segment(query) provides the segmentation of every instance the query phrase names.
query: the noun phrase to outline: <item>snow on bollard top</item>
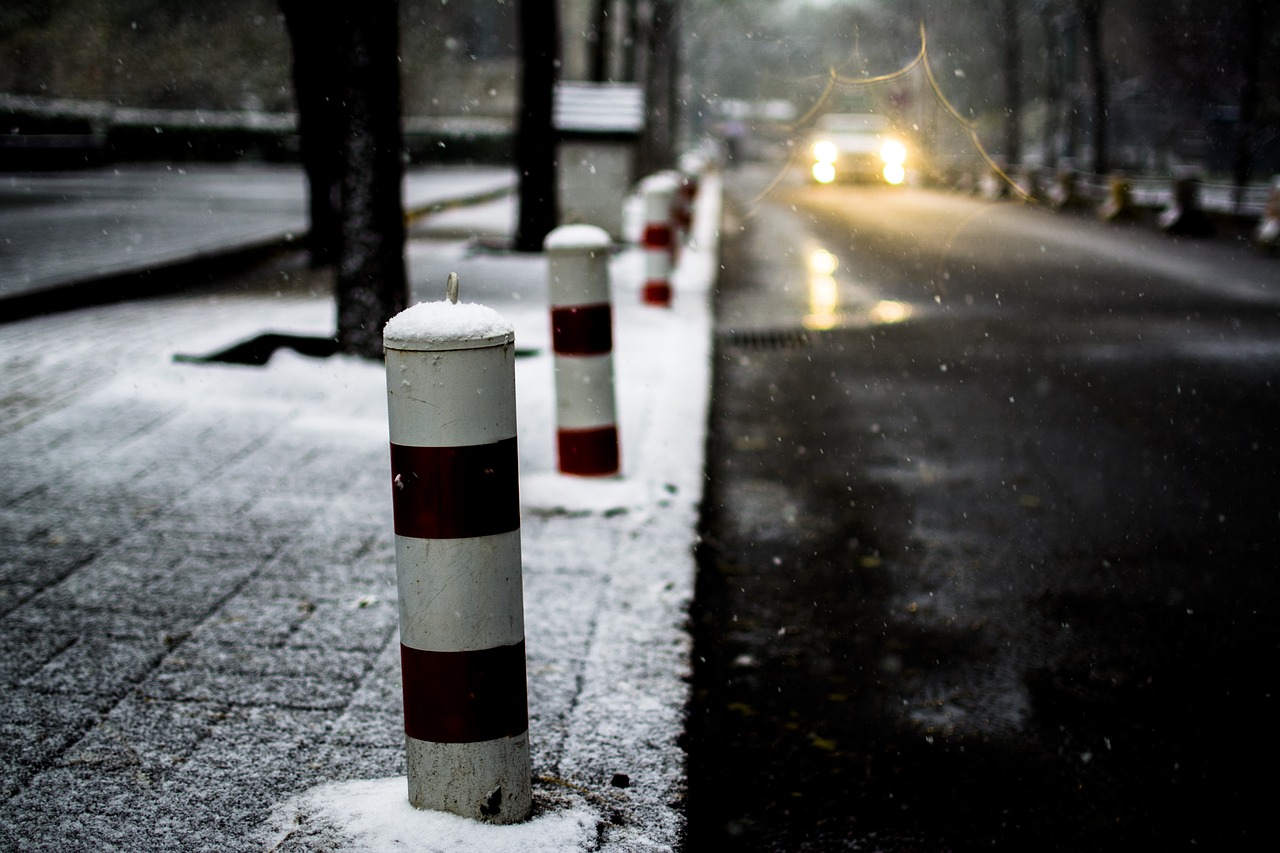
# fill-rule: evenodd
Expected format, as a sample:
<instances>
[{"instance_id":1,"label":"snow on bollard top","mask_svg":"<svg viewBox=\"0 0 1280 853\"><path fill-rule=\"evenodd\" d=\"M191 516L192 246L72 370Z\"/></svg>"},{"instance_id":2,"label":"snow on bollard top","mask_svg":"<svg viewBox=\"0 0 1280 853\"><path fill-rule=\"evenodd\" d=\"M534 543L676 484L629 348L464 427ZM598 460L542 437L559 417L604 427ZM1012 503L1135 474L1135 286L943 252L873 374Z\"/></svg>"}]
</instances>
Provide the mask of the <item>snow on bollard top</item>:
<instances>
[{"instance_id":1,"label":"snow on bollard top","mask_svg":"<svg viewBox=\"0 0 1280 853\"><path fill-rule=\"evenodd\" d=\"M514 326L494 309L475 303L453 303L445 301L416 304L392 317L384 327L384 345L389 348L405 350L443 350L472 349L514 342Z\"/></svg>"},{"instance_id":2,"label":"snow on bollard top","mask_svg":"<svg viewBox=\"0 0 1280 853\"><path fill-rule=\"evenodd\" d=\"M656 193L674 192L678 189L679 181L677 175L670 171L662 171L648 176L641 183L642 189Z\"/></svg>"},{"instance_id":3,"label":"snow on bollard top","mask_svg":"<svg viewBox=\"0 0 1280 853\"><path fill-rule=\"evenodd\" d=\"M682 155L679 162L679 170L687 175L698 175L707 167L707 158L705 154L700 151L690 151Z\"/></svg>"},{"instance_id":4,"label":"snow on bollard top","mask_svg":"<svg viewBox=\"0 0 1280 853\"><path fill-rule=\"evenodd\" d=\"M548 234L544 241L544 249L548 251L565 251L604 249L612 247L612 238L603 228L587 224L570 224L557 227Z\"/></svg>"},{"instance_id":5,"label":"snow on bollard top","mask_svg":"<svg viewBox=\"0 0 1280 853\"><path fill-rule=\"evenodd\" d=\"M514 343L514 326L492 308L474 303L461 303L457 301L458 282L456 274L450 273L447 289L448 299L437 302L419 303L392 317L384 327L384 346L389 349L420 351L441 351L473 349L510 344Z\"/></svg>"}]
</instances>

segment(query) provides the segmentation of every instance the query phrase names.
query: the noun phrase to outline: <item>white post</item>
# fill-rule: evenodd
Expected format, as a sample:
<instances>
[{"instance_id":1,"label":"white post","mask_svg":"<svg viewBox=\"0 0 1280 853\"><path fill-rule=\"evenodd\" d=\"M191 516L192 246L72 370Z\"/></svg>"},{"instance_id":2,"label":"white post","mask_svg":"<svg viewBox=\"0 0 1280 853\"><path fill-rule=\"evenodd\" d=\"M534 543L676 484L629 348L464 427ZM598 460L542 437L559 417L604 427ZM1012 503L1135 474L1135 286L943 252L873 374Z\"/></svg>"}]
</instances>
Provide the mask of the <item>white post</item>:
<instances>
[{"instance_id":1,"label":"white post","mask_svg":"<svg viewBox=\"0 0 1280 853\"><path fill-rule=\"evenodd\" d=\"M646 277L643 289L643 301L647 304L666 306L670 304L672 296L671 271L674 248L672 221L673 200L677 189L676 181L668 174L657 174L647 178L641 183L645 221L642 241L643 245Z\"/></svg>"},{"instance_id":2,"label":"white post","mask_svg":"<svg viewBox=\"0 0 1280 853\"><path fill-rule=\"evenodd\" d=\"M522 590L513 326L489 307L456 303L456 277L451 276L450 301L417 304L392 318L384 327L409 800L414 807L449 812L487 823L510 824L528 819L532 806Z\"/></svg>"},{"instance_id":3,"label":"white post","mask_svg":"<svg viewBox=\"0 0 1280 853\"><path fill-rule=\"evenodd\" d=\"M617 475L620 467L612 349L612 312L608 263L612 240L603 229L588 225L567 225L554 229L543 242L549 265L549 287L557 412L557 444L559 469L562 473L589 476Z\"/></svg>"}]
</instances>

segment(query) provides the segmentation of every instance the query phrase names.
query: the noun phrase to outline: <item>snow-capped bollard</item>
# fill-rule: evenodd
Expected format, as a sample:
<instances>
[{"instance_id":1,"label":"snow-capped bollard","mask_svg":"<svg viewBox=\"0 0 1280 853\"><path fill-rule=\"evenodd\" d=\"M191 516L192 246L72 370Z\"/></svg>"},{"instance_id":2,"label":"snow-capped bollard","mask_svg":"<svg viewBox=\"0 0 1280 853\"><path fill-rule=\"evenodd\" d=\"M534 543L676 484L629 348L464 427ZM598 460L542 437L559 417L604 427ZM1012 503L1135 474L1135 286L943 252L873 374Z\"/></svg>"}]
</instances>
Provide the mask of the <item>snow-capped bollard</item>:
<instances>
[{"instance_id":1,"label":"snow-capped bollard","mask_svg":"<svg viewBox=\"0 0 1280 853\"><path fill-rule=\"evenodd\" d=\"M489 307L456 303L456 277L451 275L449 301L417 304L392 318L384 328L409 801L414 807L449 812L483 822L507 825L528 819L532 806L522 585L513 326Z\"/></svg>"},{"instance_id":2,"label":"snow-capped bollard","mask_svg":"<svg viewBox=\"0 0 1280 853\"><path fill-rule=\"evenodd\" d=\"M544 243L549 265L549 287L556 394L558 467L561 473L589 476L606 476L619 473L619 442L614 389L612 315L608 262L612 241L605 230L589 225L565 225L551 231Z\"/></svg>"},{"instance_id":3,"label":"snow-capped bollard","mask_svg":"<svg viewBox=\"0 0 1280 853\"><path fill-rule=\"evenodd\" d=\"M679 164L680 171L688 181L684 188L691 203L696 198L700 185L701 177L709 168L708 156L701 150L687 152L681 156Z\"/></svg>"},{"instance_id":4,"label":"snow-capped bollard","mask_svg":"<svg viewBox=\"0 0 1280 853\"><path fill-rule=\"evenodd\" d=\"M641 182L641 191L644 203L644 228L642 240L644 254L645 278L643 290L643 301L647 304L669 306L672 296L671 279L674 245L672 221L673 200L677 189L676 181L670 174L655 174Z\"/></svg>"}]
</instances>

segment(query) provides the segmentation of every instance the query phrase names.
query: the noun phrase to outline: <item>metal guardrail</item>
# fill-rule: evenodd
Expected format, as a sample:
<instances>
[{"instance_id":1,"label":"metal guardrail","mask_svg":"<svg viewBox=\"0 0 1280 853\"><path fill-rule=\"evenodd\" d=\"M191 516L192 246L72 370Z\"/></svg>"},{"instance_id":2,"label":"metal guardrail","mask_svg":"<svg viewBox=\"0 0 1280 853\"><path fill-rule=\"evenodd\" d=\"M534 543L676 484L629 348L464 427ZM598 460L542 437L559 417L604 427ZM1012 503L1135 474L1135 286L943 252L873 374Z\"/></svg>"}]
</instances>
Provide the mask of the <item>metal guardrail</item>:
<instances>
[{"instance_id":1,"label":"metal guardrail","mask_svg":"<svg viewBox=\"0 0 1280 853\"><path fill-rule=\"evenodd\" d=\"M1172 234L1207 236L1216 233L1250 234L1255 245L1273 252L1280 247L1280 174L1265 182L1256 181L1240 186L1233 182L1200 180L1191 169L1175 176L1135 176L1120 172L1104 175L1068 170L1024 167L1015 167L1003 172L991 167L977 172L962 169L932 176L942 186L992 199L1022 195L1060 210L1094 209L1102 219L1124 218L1148 222Z\"/></svg>"},{"instance_id":2,"label":"metal guardrail","mask_svg":"<svg viewBox=\"0 0 1280 853\"><path fill-rule=\"evenodd\" d=\"M1196 181L1197 205L1206 212L1239 216L1256 219L1263 215L1272 188L1270 184L1256 182L1240 187L1227 182ZM1165 208L1173 203L1175 178L1126 177L1130 187L1130 196L1133 204L1145 208ZM1108 196L1109 177L1088 174L1077 176L1077 188L1091 200L1100 201Z\"/></svg>"}]
</instances>

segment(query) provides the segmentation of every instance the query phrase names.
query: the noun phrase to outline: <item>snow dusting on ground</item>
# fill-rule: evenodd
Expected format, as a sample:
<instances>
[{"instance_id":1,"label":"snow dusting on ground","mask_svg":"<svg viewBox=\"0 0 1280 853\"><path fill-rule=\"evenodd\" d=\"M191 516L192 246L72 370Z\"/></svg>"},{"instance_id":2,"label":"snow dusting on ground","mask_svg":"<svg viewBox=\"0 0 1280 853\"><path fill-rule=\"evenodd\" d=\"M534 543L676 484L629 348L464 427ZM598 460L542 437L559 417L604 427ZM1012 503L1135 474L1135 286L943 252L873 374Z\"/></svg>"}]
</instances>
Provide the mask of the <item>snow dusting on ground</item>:
<instances>
[{"instance_id":1,"label":"snow dusting on ground","mask_svg":"<svg viewBox=\"0 0 1280 853\"><path fill-rule=\"evenodd\" d=\"M643 851L675 849L683 829L684 757L680 748L690 651L685 621L693 587L693 556L710 374L710 289L718 263L719 187L706 179L691 248L683 252L669 309L641 304L643 257L634 245L613 254L614 356L623 473L608 478L567 478L556 471L554 389L545 257L492 251L461 235L509 233L511 199L429 216L408 244L414 302L439 302L449 273L458 273L462 299L484 311L454 305L466 333L490 334L495 313L514 332L534 818L502 828L408 807L403 750L383 365L344 357L315 359L282 347L264 367L174 362L174 354L206 354L266 332L325 337L331 330L333 303L324 292L200 294L38 318L5 327L0 469L8 500L0 521L20 552L8 575L0 615L10 695L4 699L0 848L32 850L515 851Z\"/></svg>"}]
</instances>

